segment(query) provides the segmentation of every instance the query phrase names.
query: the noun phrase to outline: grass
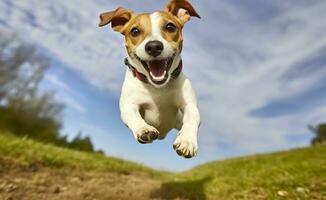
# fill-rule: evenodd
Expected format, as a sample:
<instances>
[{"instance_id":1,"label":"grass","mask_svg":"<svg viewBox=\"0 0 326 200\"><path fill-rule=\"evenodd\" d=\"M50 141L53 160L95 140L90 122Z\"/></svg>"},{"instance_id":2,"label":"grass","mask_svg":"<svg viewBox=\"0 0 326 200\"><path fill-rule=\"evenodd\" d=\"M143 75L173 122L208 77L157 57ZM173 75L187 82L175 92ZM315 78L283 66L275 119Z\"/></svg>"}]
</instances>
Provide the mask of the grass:
<instances>
[{"instance_id":1,"label":"grass","mask_svg":"<svg viewBox=\"0 0 326 200\"><path fill-rule=\"evenodd\" d=\"M50 167L89 170L99 172L136 173L140 173L149 175L157 179L161 180L161 187L152 192L152 197L163 199L222 199L326 199L326 145L320 146L303 148L282 152L229 159L221 161L212 162L204 164L182 173L176 174L154 170L139 164L112 157L106 157L100 154L80 152L53 146L49 144L44 144L27 139L17 138L13 136L4 134L0 134L0 170L2 165L10 160L19 165L24 166L29 166L36 163Z\"/></svg>"},{"instance_id":2,"label":"grass","mask_svg":"<svg viewBox=\"0 0 326 200\"><path fill-rule=\"evenodd\" d=\"M181 197L191 199L326 199L326 145L323 146L309 147L282 152L244 157L224 160L222 161L212 162L199 166L178 175L177 179L163 183L161 190L162 193L167 193L166 198L172 199L176 197Z\"/></svg>"},{"instance_id":3,"label":"grass","mask_svg":"<svg viewBox=\"0 0 326 200\"><path fill-rule=\"evenodd\" d=\"M143 165L112 157L108 157L97 153L92 153L82 152L64 148L54 146L50 144L45 144L25 138L18 138L9 134L0 133L0 159L1 157L3 162L12 161L16 164L14 165L27 166L38 164L45 166L60 168L66 168L84 170L90 170L99 172L103 172L107 171L127 174L132 173L144 173L156 177L160 177L167 173L154 170ZM1 159L0 160L1 165Z\"/></svg>"}]
</instances>

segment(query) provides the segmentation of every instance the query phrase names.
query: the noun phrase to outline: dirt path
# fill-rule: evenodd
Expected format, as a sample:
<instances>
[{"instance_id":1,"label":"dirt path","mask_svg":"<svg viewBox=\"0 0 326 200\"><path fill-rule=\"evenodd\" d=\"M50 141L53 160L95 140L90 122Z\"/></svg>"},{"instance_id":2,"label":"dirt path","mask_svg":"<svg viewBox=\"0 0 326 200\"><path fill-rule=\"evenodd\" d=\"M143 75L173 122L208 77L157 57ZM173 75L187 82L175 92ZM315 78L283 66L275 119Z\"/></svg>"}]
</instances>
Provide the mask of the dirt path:
<instances>
[{"instance_id":1,"label":"dirt path","mask_svg":"<svg viewBox=\"0 0 326 200\"><path fill-rule=\"evenodd\" d=\"M8 167L0 169L0 200L107 200L140 199L144 200L149 199L154 199L152 192L160 188L160 182L147 176L143 175L94 172L82 172L75 170L52 169L44 167L29 167L28 169L14 168L9 168Z\"/></svg>"}]
</instances>

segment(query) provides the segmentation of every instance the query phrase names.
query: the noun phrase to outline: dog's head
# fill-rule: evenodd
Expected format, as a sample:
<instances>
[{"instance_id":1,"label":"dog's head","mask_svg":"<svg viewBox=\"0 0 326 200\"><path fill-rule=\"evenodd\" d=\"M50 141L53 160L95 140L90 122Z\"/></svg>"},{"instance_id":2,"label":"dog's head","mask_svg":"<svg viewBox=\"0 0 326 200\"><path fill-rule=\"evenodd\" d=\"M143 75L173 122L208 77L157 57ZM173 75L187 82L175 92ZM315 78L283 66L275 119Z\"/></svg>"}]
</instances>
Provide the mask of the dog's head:
<instances>
[{"instance_id":1,"label":"dog's head","mask_svg":"<svg viewBox=\"0 0 326 200\"><path fill-rule=\"evenodd\" d=\"M182 29L185 23L193 16L200 17L190 3L186 0L171 0L166 6L164 10L152 13L135 14L133 11L120 7L113 11L102 13L100 16L100 22L99 26L104 26L111 23L113 30L122 33L125 37L125 45L128 55L129 62L140 72L147 76L147 78L151 84L157 87L161 87L167 84L171 77L172 72L177 68L180 61L180 54L182 50L183 43L182 34Z\"/></svg>"}]
</instances>

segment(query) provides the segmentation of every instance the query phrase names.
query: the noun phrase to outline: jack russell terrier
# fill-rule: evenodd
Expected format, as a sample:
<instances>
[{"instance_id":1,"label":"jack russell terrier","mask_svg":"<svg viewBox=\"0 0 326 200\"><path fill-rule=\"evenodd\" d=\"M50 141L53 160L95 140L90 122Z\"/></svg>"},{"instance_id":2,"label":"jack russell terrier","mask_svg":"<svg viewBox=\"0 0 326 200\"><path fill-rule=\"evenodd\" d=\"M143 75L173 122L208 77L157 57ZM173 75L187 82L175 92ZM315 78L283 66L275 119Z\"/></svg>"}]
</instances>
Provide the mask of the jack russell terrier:
<instances>
[{"instance_id":1,"label":"jack russell terrier","mask_svg":"<svg viewBox=\"0 0 326 200\"><path fill-rule=\"evenodd\" d=\"M182 68L181 52L183 46L182 29L185 23L193 16L200 18L191 4L186 0L172 0L166 6L164 10L152 13L135 14L132 10L125 9L120 7L113 11L107 12L100 14L100 27L107 25L111 23L113 30L119 32L125 36L125 45L127 52L127 57L124 62L129 68L126 73L122 89L120 100L120 108L122 121L130 128L136 140L142 144L149 143L157 139L163 139L171 129L175 128L179 131L173 146L178 154L188 159L197 155L197 133L200 123L200 115L197 106L197 101L190 80L181 72Z\"/></svg>"}]
</instances>

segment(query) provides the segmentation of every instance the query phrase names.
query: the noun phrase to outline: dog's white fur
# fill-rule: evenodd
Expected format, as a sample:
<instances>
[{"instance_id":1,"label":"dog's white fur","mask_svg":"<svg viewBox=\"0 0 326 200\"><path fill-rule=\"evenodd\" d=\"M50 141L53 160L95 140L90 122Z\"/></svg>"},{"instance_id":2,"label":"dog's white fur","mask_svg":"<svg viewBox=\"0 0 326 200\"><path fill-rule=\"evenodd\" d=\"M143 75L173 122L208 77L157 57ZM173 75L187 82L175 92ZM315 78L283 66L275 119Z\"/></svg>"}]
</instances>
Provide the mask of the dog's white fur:
<instances>
[{"instance_id":1,"label":"dog's white fur","mask_svg":"<svg viewBox=\"0 0 326 200\"><path fill-rule=\"evenodd\" d=\"M134 77L131 71L127 70L122 88L120 103L121 117L124 123L131 129L134 136L137 139L145 134L156 133L159 139L163 139L171 129L175 128L179 131L174 143L174 147L179 155L189 158L195 156L198 148L197 141L197 133L200 122L200 115L197 106L197 101L189 79L188 80L182 72L176 79L171 79L171 74L178 66L181 59L179 55L175 55L169 74L168 80L162 85L156 85L148 78L150 84L145 84ZM162 37L159 28L158 21L161 16L157 11L150 16L152 27L152 32L137 48L136 52L137 56L144 60L149 60L150 56L145 51L145 45L148 41L157 40L161 41L165 48L160 56L163 58L171 57L175 52L169 43ZM148 72L144 68L140 62L135 58L128 57L129 62L140 72L148 76Z\"/></svg>"}]
</instances>

